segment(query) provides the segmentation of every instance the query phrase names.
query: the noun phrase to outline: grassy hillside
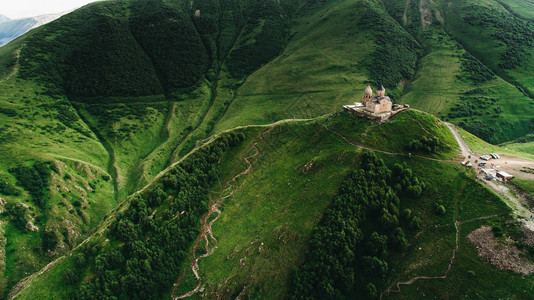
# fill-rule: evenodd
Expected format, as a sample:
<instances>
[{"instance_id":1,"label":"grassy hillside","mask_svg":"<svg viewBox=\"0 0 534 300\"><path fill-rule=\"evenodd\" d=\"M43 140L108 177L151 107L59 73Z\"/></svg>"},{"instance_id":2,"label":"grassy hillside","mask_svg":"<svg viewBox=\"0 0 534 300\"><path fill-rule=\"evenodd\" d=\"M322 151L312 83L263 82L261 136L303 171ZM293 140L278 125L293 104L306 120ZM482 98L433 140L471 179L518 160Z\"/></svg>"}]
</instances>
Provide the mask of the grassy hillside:
<instances>
[{"instance_id":1,"label":"grassy hillside","mask_svg":"<svg viewBox=\"0 0 534 300\"><path fill-rule=\"evenodd\" d=\"M375 1L328 1L326 2L310 2L298 10L295 16L288 43L281 55L248 77L242 87L238 89L228 110L221 120L215 127L216 131L248 124L264 124L287 118L305 118L314 117L339 109L342 105L361 100L365 85L369 83L377 88L378 83L392 89L389 93L394 98L398 95L400 82L413 76L418 45L384 10L382 3ZM374 15L375 22L369 22L369 15Z\"/></svg>"},{"instance_id":2,"label":"grassy hillside","mask_svg":"<svg viewBox=\"0 0 534 300\"><path fill-rule=\"evenodd\" d=\"M204 296L228 298L239 294L251 297L277 297L291 293L293 287L290 283L295 268L307 261L312 234L335 195L340 194L339 185L351 171L362 169L364 150L353 145L360 145L383 151L374 153L391 169L396 163L410 169L423 187L420 197L400 195L399 211L410 210L410 215L417 217L416 226L406 230L406 250L391 251L391 257L386 259L389 267L384 278L374 282L379 294L397 280L404 280L417 275L433 275L446 271L455 242L454 220L461 221L458 257L448 279L441 281L447 287L467 280L471 269L482 280L496 284L496 280L509 280L515 284L502 285L498 293L507 294L530 289L531 283L520 276L500 271L478 257L471 244L466 244L465 236L480 224L505 224L508 207L479 184L457 164L449 161L459 152L456 146L448 146L454 139L443 123L428 115L411 111L394 117L391 122L378 127L376 122L355 118L345 113L304 121L289 121L267 126L250 126L213 140L168 170L153 183L131 198L98 228L98 233L71 255L61 259L42 275L31 278L17 296L24 299L52 295L67 297L77 293L85 298L106 294L144 295L149 289L151 294L170 295L173 284L179 280L176 296L193 289L198 284L190 270L189 250L199 232L201 216L207 211L208 198L214 203L228 195L218 207L223 210L219 219L212 215L207 221L214 220L213 238L209 238L209 245L199 240L196 256L205 253L204 247L214 250L213 254L199 261ZM420 157L409 157L407 149L410 139L436 136L442 142L436 153L419 153ZM491 291L471 284L461 293L490 295ZM419 292L440 296L445 289L429 287L418 283ZM376 143L375 136L392 135L385 143ZM190 181L198 180L200 189L190 190ZM506 214L480 221L473 219L500 213ZM432 161L424 157L449 157L443 161ZM245 139L226 148L227 141L240 140L239 135ZM388 294L393 297L408 297L405 292ZM64 276L77 278L64 286ZM144 256L145 251L157 251L162 254ZM251 173L241 172L247 169L247 159L252 165ZM366 292L358 288L350 292L358 294ZM362 232L370 235L369 227Z\"/></svg>"},{"instance_id":3,"label":"grassy hillside","mask_svg":"<svg viewBox=\"0 0 534 300\"><path fill-rule=\"evenodd\" d=\"M515 15L499 2L494 0L484 1L465 1L444 3L443 7L447 30L465 47L476 57L493 70L497 74L516 86L532 99L533 97L534 82L531 75L534 69L534 61L531 55L534 47L534 24Z\"/></svg>"},{"instance_id":4,"label":"grassy hillside","mask_svg":"<svg viewBox=\"0 0 534 300\"><path fill-rule=\"evenodd\" d=\"M85 255L65 257L49 271L49 281L38 275L21 295L37 296L60 291L63 298L80 292L86 299L111 294L147 295L145 288L166 296L182 269L189 249L198 233L198 220L207 208L207 198L246 164L240 158L250 155L255 141L260 149L251 177L228 201L227 212L219 221L214 234L230 241L201 263L211 293L239 293L250 284L250 295L288 294L292 269L302 264L315 228L351 170L363 168L361 152L328 129L341 132L347 139L377 150L389 169L402 162L424 183L432 176L456 178L448 184L429 183L435 192L423 191L424 199L441 202L450 218L455 207L447 191L466 185L466 194L475 193L470 178L448 163L457 156L456 142L447 128L433 117L415 110L396 116L394 121L382 125L341 115L328 119L315 117L339 111L341 105L360 100L365 86L385 85L390 98L457 124L489 142L498 143L526 139L532 133L533 107L530 93L531 27L524 9L504 6L492 0L478 2L343 0L298 2L291 0L268 2L257 0L186 1L122 0L93 3L29 33L0 49L0 194L7 210L0 217L4 229L0 237L0 294L5 295L16 283L77 246L96 230L116 221L116 205L123 211L131 202L141 206L142 215L125 213L119 217L123 222L75 250ZM204 140L226 130L250 125L241 131L246 137L241 143L224 141L208 153L194 155ZM189 167L173 170L163 194L152 183L139 198L127 197L149 183L163 170L179 161ZM244 242L275 247L245 264L225 259L233 254L244 259L252 249L244 249ZM422 211L421 221L431 223L430 203L424 209L400 195L402 206ZM385 279L372 285L381 290L396 276L411 275L411 267L403 265ZM140 257L141 252L163 251L151 239L170 245L165 251L175 256ZM491 16L521 39L509 36L494 25L479 35ZM257 125L302 118L311 120L278 124L265 138L259 134L268 128ZM472 199L488 199L487 212L501 207L482 191ZM187 272L179 291L195 286L194 276ZM216 291L216 285L232 277L231 291ZM274 266L271 257L287 255L281 270ZM495 147L472 136L469 141L481 147ZM176 192L177 186L196 186L200 181L202 188ZM243 266L258 276L252 279L241 276ZM183 223L179 217L186 207L194 210ZM207 167L190 177L194 163ZM161 265L170 266L161 277L154 275ZM315 204L304 206L295 200L301 197ZM397 252L383 260L395 265ZM251 232L247 220L263 230ZM530 152L529 144L511 147ZM402 227L410 240L416 233ZM251 219L238 219L250 209ZM122 269L127 260L137 268ZM428 237L433 242L451 235ZM184 162L187 154L200 160ZM482 209L468 208L474 214L482 214ZM229 267L215 270L222 261ZM285 228L279 224L294 218ZM324 168L313 175L314 166ZM263 150L263 142L274 146ZM244 233L237 239L235 229Z\"/></svg>"},{"instance_id":5,"label":"grassy hillside","mask_svg":"<svg viewBox=\"0 0 534 300\"><path fill-rule=\"evenodd\" d=\"M512 85L497 76L468 53L439 26L431 26L423 31L422 37L429 52L418 61L418 69L414 81L407 85L401 102L406 102L420 109L437 115L446 120L456 123L468 131L489 142L497 143L520 137L532 132L532 100L525 96Z\"/></svg>"},{"instance_id":6,"label":"grassy hillside","mask_svg":"<svg viewBox=\"0 0 534 300\"><path fill-rule=\"evenodd\" d=\"M495 9L501 4L491 1L474 2L466 1L455 2L439 1L405 1L390 0L384 1L390 14L424 46L425 53L418 61L415 79L407 84L400 102L406 102L419 109L430 112L456 124L483 139L492 143L498 143L515 139L532 133L532 99L518 80L529 80L529 71L518 74L517 79L512 79L504 67L499 64L500 60L508 62L513 61L509 56L517 49L518 65L528 66L531 28L528 24L508 13ZM507 22L506 30L509 34L503 32L504 25L493 25L493 19L497 22ZM503 43L509 45L516 44L505 49L499 45ZM513 44L511 34L516 37ZM492 23L490 27L482 25Z\"/></svg>"},{"instance_id":7,"label":"grassy hillside","mask_svg":"<svg viewBox=\"0 0 534 300\"><path fill-rule=\"evenodd\" d=\"M532 1L506 0L501 0L500 3L511 13L518 17L523 18L530 21L534 21L534 4Z\"/></svg>"},{"instance_id":8,"label":"grassy hillside","mask_svg":"<svg viewBox=\"0 0 534 300\"><path fill-rule=\"evenodd\" d=\"M0 176L9 183L7 189L16 188L18 195L0 192L10 206L22 201L28 204L31 214L22 214L24 220L41 228L37 234L25 229L4 231L9 253L0 259L6 263L8 281L1 292L5 292L23 277L34 272L51 260L77 245L108 211L130 194L146 184L164 168L190 151L198 140L206 138L212 131L214 124L224 113L235 87L242 79L228 75L226 67L221 71L231 50L241 45L257 51L266 46L258 41L269 43L276 39L278 49L284 45L283 27L280 36L262 36L262 32L272 31L272 27L255 29L244 38L238 38L252 24L260 24L278 14L277 22L287 24L293 8L289 0L266 8L254 6L260 2L246 1L225 1L222 6L208 1L197 1L194 8L187 1L108 1L91 4L39 29L35 30L0 49L1 121L2 157ZM68 171L51 171L51 176L40 181L39 187L46 195L48 190L65 189L60 193L51 192L45 205L38 205L26 191L32 188L24 182L32 180L34 172L18 181L11 169L48 161L73 169ZM51 229L61 233L60 242L41 247ZM247 65L249 73L276 54L276 50L257 58L255 67ZM8 224L17 222L11 213L2 218ZM83 183L68 179L75 174L83 174ZM201 9L201 16L195 16L195 9ZM224 85L219 88L219 80L224 80ZM82 167L91 170L79 173ZM258 10L268 13L257 15Z\"/></svg>"}]
</instances>

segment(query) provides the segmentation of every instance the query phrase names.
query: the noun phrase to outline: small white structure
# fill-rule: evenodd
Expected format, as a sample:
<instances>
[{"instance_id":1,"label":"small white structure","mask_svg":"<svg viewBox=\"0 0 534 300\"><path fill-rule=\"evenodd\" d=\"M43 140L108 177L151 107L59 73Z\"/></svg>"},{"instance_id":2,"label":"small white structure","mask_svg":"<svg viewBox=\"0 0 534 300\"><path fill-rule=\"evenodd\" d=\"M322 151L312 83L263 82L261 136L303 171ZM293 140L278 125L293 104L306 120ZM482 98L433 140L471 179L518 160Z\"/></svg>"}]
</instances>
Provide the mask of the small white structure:
<instances>
[{"instance_id":1,"label":"small white structure","mask_svg":"<svg viewBox=\"0 0 534 300\"><path fill-rule=\"evenodd\" d=\"M486 180L495 180L496 178L497 171L496 169L492 169L482 168L481 170L480 168L480 173L484 178Z\"/></svg>"},{"instance_id":2,"label":"small white structure","mask_svg":"<svg viewBox=\"0 0 534 300\"><path fill-rule=\"evenodd\" d=\"M496 175L496 177L504 181L507 181L512 179L513 177L514 176L504 171L498 171Z\"/></svg>"}]
</instances>

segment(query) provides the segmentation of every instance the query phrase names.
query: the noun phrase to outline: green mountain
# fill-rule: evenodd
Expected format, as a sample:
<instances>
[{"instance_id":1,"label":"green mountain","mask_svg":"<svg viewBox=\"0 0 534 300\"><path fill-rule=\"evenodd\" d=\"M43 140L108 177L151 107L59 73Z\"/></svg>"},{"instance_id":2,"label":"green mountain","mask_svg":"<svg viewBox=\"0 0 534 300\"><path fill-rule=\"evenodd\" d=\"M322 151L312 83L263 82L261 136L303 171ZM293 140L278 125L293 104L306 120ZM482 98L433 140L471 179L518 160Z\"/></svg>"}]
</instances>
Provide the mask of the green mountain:
<instances>
[{"instance_id":1,"label":"green mountain","mask_svg":"<svg viewBox=\"0 0 534 300\"><path fill-rule=\"evenodd\" d=\"M532 72L533 28L530 2L510 0L461 1L335 0L324 1L204 0L118 0L95 2L25 34L0 49L0 204L5 208L0 217L0 295L21 298L167 298L189 293L214 298L297 298L452 297L504 297L511 294L533 295L531 278L497 268L479 257L467 234L484 225L497 227L495 237L513 236L509 243L529 261L533 247L521 240L523 233L503 198L478 183L475 173L459 166L459 144L444 123L432 115L455 124L477 136L464 135L470 147L477 153L492 151L532 160L528 140L534 134ZM408 103L414 108L382 124L341 113L341 106L360 100L365 85L384 86L394 103ZM419 276L446 278L398 287L396 283ZM529 178L517 183L528 193ZM199 272L191 260L206 255L198 261Z\"/></svg>"}]
</instances>

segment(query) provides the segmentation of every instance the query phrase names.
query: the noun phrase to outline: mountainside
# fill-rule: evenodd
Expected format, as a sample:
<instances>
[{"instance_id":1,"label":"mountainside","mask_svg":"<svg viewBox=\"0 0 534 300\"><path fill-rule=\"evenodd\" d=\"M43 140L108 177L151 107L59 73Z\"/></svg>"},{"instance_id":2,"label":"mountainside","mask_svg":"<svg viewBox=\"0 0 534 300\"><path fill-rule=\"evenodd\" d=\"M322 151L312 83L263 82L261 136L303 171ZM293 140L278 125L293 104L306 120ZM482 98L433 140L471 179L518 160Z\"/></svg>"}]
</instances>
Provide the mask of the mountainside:
<instances>
[{"instance_id":1,"label":"mountainside","mask_svg":"<svg viewBox=\"0 0 534 300\"><path fill-rule=\"evenodd\" d=\"M534 32L531 1L361 0L296 1L234 0L117 0L95 2L31 31L0 48L0 188L0 222L0 296L21 298L173 298L189 293L214 298L307 298L439 297L505 297L510 294L533 295L531 277L503 270L480 258L468 235L483 226L499 228L493 237L520 252L523 266L531 266L532 245L523 241L523 232L516 211L523 206L502 200L514 198L494 187L499 195L478 183L475 172L464 169L458 162L490 151L532 160L531 137L534 132L533 74ZM341 113L341 106L361 101L365 86L384 86L393 102L412 106L383 124ZM474 152L460 154L459 142L444 121L453 123L475 135L460 131ZM441 278L410 285L403 281L421 276ZM517 183L529 192L529 169L523 168L526 179Z\"/></svg>"},{"instance_id":2,"label":"mountainside","mask_svg":"<svg viewBox=\"0 0 534 300\"><path fill-rule=\"evenodd\" d=\"M27 18L18 19L10 20L9 18L0 15L0 47L8 43L18 37L24 34L30 30L38 27L53 21L57 19L68 12L64 12L56 14L50 14Z\"/></svg>"},{"instance_id":3,"label":"mountainside","mask_svg":"<svg viewBox=\"0 0 534 300\"><path fill-rule=\"evenodd\" d=\"M387 297L411 298L420 294L442 297L448 295L491 296L533 292L531 279L499 271L478 257L476 248L466 240L468 233L482 225L501 226L511 233L517 230L507 225L509 209L500 199L476 182L450 159L458 153L452 136L445 125L434 118L413 111L400 114L390 123L379 126L374 122L355 118L345 113L309 120L295 120L264 126L249 126L214 138L168 169L151 184L131 197L97 228L94 235L70 255L59 260L44 273L28 279L18 295L21 299L53 295L57 297L90 299L116 295L132 298L173 298L188 293L212 297L230 298L238 295L254 298L293 296L302 299L308 295L319 298L348 297L369 297L366 286L373 285L375 297L382 292ZM440 276L445 273L446 279L429 286L397 294L392 287L394 283L419 275ZM422 152L411 159L405 150L408 142L421 136L438 138L440 142L434 153ZM192 244L198 262L200 282L194 275L188 250ZM472 272L495 288L489 289L468 282ZM385 268L373 270L367 261L371 258ZM331 231L329 238L319 242L319 233ZM382 249L369 244L385 242ZM452 253L455 267L448 269ZM392 137L384 142L381 138L386 133ZM368 187L359 189L363 179ZM360 210L369 205L367 214ZM61 278L69 278L67 286ZM202 225L197 221L204 214Z\"/></svg>"},{"instance_id":4,"label":"mountainside","mask_svg":"<svg viewBox=\"0 0 534 300\"><path fill-rule=\"evenodd\" d=\"M4 15L1 15L0 13L0 23L1 23L11 20L10 18Z\"/></svg>"}]
</instances>

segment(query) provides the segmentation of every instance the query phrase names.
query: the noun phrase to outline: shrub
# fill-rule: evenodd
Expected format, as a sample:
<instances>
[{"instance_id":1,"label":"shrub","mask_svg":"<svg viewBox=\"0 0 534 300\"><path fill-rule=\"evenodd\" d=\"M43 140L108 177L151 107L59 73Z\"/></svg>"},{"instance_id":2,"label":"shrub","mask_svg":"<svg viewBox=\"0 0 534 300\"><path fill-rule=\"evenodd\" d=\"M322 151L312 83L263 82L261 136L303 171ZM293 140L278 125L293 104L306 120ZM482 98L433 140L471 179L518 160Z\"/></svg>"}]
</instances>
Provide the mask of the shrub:
<instances>
[{"instance_id":1,"label":"shrub","mask_svg":"<svg viewBox=\"0 0 534 300\"><path fill-rule=\"evenodd\" d=\"M46 199L48 195L48 183L50 178L51 172L51 166L54 165L50 162L35 162L33 166L29 166L23 165L19 166L9 169L9 172L13 174L18 180L18 184L26 189L31 195L34 201L38 206L43 207L46 205Z\"/></svg>"},{"instance_id":2,"label":"shrub","mask_svg":"<svg viewBox=\"0 0 534 300\"><path fill-rule=\"evenodd\" d=\"M493 226L492 229L493 232L496 237L500 237L503 236L503 231L501 227L499 226Z\"/></svg>"},{"instance_id":3,"label":"shrub","mask_svg":"<svg viewBox=\"0 0 534 300\"><path fill-rule=\"evenodd\" d=\"M440 215L445 215L446 211L445 207L442 205L437 205L436 210L437 214Z\"/></svg>"}]
</instances>

